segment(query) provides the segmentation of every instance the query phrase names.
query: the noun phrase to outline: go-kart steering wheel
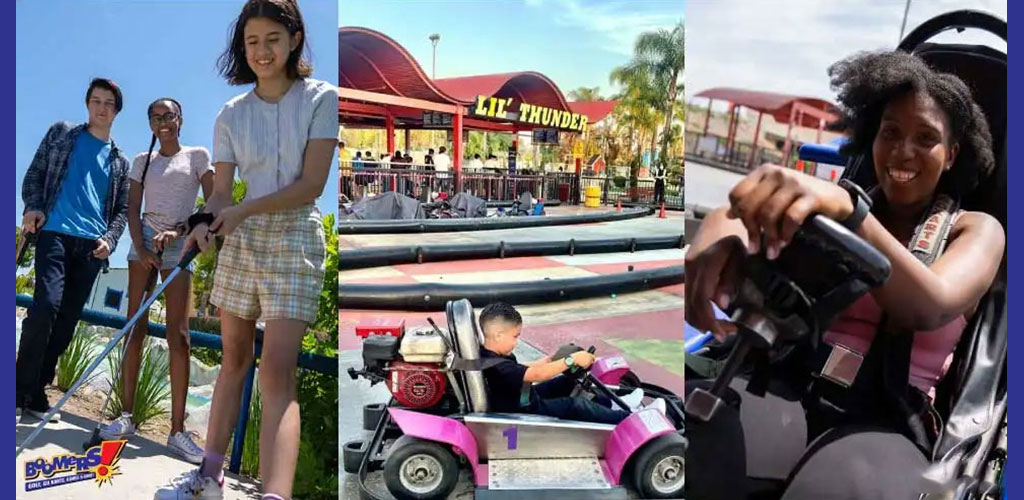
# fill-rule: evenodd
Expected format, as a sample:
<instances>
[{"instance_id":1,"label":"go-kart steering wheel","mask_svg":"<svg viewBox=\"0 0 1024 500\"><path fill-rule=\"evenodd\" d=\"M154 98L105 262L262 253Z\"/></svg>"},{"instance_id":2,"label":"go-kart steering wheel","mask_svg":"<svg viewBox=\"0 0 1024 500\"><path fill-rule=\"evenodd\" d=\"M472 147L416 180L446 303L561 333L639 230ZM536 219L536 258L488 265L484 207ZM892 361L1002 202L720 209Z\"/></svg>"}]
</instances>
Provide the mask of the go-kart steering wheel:
<instances>
[{"instance_id":1,"label":"go-kart steering wheel","mask_svg":"<svg viewBox=\"0 0 1024 500\"><path fill-rule=\"evenodd\" d=\"M738 336L724 367L709 390L695 389L687 399L685 407L687 415L703 421L709 421L724 403L724 396L732 379L738 374L750 352L805 341L816 347L826 329L838 315L871 289L884 283L890 272L890 261L875 248L837 222L820 215L815 215L807 219L775 261L768 260L764 252L746 257L741 265L741 280L737 288L737 295L726 311L738 328Z\"/></svg>"},{"instance_id":2,"label":"go-kart steering wheel","mask_svg":"<svg viewBox=\"0 0 1024 500\"><path fill-rule=\"evenodd\" d=\"M628 412L631 411L628 405L619 398L616 394L603 384L596 380L590 373L590 367L586 368L578 366L574 366L564 375L575 380L577 384L577 388L572 395L577 396L580 392L585 391L597 392L609 399L623 410ZM583 349L575 349L571 346L564 346L557 351L556 355L564 349L576 352ZM596 351L596 347L592 345L586 351L593 355Z\"/></svg>"}]
</instances>

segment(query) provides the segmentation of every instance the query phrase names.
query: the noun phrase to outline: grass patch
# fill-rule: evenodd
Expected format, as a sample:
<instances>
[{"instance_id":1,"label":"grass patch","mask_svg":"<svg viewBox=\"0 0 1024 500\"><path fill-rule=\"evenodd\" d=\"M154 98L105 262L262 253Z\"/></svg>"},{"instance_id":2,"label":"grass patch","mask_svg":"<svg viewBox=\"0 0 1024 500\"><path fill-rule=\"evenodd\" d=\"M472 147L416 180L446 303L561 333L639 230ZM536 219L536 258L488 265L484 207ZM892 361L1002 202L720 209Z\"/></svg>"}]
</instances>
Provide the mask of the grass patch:
<instances>
[{"instance_id":1,"label":"grass patch","mask_svg":"<svg viewBox=\"0 0 1024 500\"><path fill-rule=\"evenodd\" d=\"M604 340L619 349L632 358L641 359L661 367L674 374L684 375L684 340L651 340L611 338Z\"/></svg>"}]
</instances>

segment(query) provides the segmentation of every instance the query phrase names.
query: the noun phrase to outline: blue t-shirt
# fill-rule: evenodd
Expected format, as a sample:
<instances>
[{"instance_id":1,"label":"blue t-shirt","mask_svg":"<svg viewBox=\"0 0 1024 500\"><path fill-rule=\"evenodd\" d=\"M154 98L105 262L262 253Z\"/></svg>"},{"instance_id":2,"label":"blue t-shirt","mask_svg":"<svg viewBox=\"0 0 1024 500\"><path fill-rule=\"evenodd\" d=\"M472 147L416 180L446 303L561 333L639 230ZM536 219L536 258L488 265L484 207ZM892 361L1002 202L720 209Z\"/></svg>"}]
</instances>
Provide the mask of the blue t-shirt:
<instances>
[{"instance_id":1,"label":"blue t-shirt","mask_svg":"<svg viewBox=\"0 0 1024 500\"><path fill-rule=\"evenodd\" d=\"M103 210L110 183L110 170L109 157L111 150L111 143L100 140L84 129L77 137L69 162L67 173L53 207L48 215L43 229L82 238L97 239L107 231L107 225Z\"/></svg>"}]
</instances>

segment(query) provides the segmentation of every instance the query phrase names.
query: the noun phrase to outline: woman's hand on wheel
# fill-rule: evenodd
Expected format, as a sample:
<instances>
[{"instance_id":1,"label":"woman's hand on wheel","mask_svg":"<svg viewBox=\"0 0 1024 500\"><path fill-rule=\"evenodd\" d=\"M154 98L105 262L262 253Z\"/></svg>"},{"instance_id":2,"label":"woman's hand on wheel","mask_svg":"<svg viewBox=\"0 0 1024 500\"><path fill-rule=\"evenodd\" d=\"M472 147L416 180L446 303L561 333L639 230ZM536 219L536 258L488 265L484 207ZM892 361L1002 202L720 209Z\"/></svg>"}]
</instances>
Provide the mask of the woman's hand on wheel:
<instances>
[{"instance_id":1,"label":"woman's hand on wheel","mask_svg":"<svg viewBox=\"0 0 1024 500\"><path fill-rule=\"evenodd\" d=\"M687 276L685 290L685 321L700 331L711 331L719 341L724 341L727 335L735 333L736 327L732 322L716 319L712 305L712 300L721 308L726 308L733 299L739 279L740 264L746 256L742 239L737 236L726 236L699 250L689 252L686 257L685 266Z\"/></svg>"},{"instance_id":2,"label":"woman's hand on wheel","mask_svg":"<svg viewBox=\"0 0 1024 500\"><path fill-rule=\"evenodd\" d=\"M809 215L818 213L838 221L845 219L854 211L853 203L848 193L837 185L797 171L766 163L746 176L729 193L730 207L727 217L741 220L748 233L750 254L759 252L762 234L768 259L774 259L791 240L796 231Z\"/></svg>"}]
</instances>

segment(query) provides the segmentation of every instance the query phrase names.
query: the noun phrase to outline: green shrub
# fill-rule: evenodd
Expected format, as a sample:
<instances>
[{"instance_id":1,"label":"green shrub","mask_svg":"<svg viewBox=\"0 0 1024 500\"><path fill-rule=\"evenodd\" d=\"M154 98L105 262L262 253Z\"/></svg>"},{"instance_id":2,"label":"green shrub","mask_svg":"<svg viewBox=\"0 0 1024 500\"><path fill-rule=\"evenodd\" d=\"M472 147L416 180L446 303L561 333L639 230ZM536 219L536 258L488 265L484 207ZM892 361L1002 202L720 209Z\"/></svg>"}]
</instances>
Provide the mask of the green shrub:
<instances>
[{"instance_id":1,"label":"green shrub","mask_svg":"<svg viewBox=\"0 0 1024 500\"><path fill-rule=\"evenodd\" d=\"M83 323L79 324L67 349L58 359L57 370L57 387L62 391L66 392L80 378L99 350L96 344L98 334ZM87 382L92 380L98 375L95 371L88 377Z\"/></svg>"},{"instance_id":2,"label":"green shrub","mask_svg":"<svg viewBox=\"0 0 1024 500\"><path fill-rule=\"evenodd\" d=\"M613 184L618 188L623 188L626 186L627 178L623 176L616 175L613 179Z\"/></svg>"},{"instance_id":3,"label":"green shrub","mask_svg":"<svg viewBox=\"0 0 1024 500\"><path fill-rule=\"evenodd\" d=\"M132 412L134 422L139 429L155 418L168 414L163 404L170 398L169 371L168 358L156 347L154 338L145 338ZM122 396L123 374L114 384L112 397L108 409L107 418L115 418L125 410ZM115 349L108 358L108 368L111 374L115 372L122 359L120 349Z\"/></svg>"},{"instance_id":4,"label":"green shrub","mask_svg":"<svg viewBox=\"0 0 1024 500\"><path fill-rule=\"evenodd\" d=\"M244 447L242 456L240 469L241 473L254 477L258 477L260 461L259 454L259 441L262 419L262 400L258 382L258 376L253 381L253 390L249 408L249 417L244 438Z\"/></svg>"}]
</instances>

